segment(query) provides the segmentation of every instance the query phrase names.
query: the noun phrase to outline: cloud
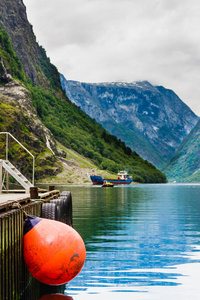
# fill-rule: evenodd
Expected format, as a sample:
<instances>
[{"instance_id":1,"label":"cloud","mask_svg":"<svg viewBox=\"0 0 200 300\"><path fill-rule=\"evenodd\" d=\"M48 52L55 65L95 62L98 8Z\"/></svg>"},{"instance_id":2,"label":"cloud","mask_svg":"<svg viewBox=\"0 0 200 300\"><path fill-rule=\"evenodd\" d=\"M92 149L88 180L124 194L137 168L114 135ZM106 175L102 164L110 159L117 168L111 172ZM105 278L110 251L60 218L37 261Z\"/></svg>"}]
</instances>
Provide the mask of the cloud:
<instances>
[{"instance_id":1,"label":"cloud","mask_svg":"<svg viewBox=\"0 0 200 300\"><path fill-rule=\"evenodd\" d=\"M89 0L23 0L26 6L29 19L32 24L38 40L45 48L52 61L63 74L69 79L89 82L112 81L121 80L125 81L148 80L154 84L160 84L172 89L194 110L200 115L200 106L198 102L200 91L199 83L200 79L199 65L200 41L199 37L200 19L200 2L195 0Z\"/></svg>"}]
</instances>

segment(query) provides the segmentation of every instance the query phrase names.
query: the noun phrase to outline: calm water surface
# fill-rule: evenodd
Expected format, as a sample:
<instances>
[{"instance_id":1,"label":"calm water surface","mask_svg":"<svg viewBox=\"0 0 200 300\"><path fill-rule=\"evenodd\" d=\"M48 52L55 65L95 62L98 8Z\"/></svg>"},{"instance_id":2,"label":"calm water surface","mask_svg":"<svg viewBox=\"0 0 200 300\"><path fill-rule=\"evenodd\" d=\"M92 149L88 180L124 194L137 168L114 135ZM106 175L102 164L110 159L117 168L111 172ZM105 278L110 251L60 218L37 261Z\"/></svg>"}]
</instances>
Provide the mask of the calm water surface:
<instances>
[{"instance_id":1,"label":"calm water surface","mask_svg":"<svg viewBox=\"0 0 200 300\"><path fill-rule=\"evenodd\" d=\"M79 275L66 286L65 294L76 300L87 299L102 299L106 300L119 299L150 299L193 300L200 299L200 219L200 185L165 185L142 185L116 186L112 188L104 188L96 186L59 187L59 189L72 191L74 228L79 232L85 243L87 251L87 258L84 267Z\"/></svg>"}]
</instances>

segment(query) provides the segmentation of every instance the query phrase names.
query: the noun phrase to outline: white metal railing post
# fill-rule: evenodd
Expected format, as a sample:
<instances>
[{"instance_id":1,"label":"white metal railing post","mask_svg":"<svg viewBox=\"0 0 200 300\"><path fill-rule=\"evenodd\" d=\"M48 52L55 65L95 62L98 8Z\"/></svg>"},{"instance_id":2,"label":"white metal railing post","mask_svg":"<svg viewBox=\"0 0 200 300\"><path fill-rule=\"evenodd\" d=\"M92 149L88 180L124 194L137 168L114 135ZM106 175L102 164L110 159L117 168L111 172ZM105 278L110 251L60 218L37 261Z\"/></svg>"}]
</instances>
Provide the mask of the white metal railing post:
<instances>
[{"instance_id":1,"label":"white metal railing post","mask_svg":"<svg viewBox=\"0 0 200 300\"><path fill-rule=\"evenodd\" d=\"M8 133L6 133L6 160L8 160Z\"/></svg>"},{"instance_id":2,"label":"white metal railing post","mask_svg":"<svg viewBox=\"0 0 200 300\"><path fill-rule=\"evenodd\" d=\"M18 141L13 135L8 132L0 132L0 134L5 134L6 136L6 160L8 160L8 136L11 136L13 140L14 139L32 158L33 160L33 168L32 181L33 187L34 185L34 181L35 165L35 158L33 154Z\"/></svg>"},{"instance_id":3,"label":"white metal railing post","mask_svg":"<svg viewBox=\"0 0 200 300\"><path fill-rule=\"evenodd\" d=\"M33 155L33 168L32 181L33 187L34 185L34 180L35 166L35 157Z\"/></svg>"},{"instance_id":4,"label":"white metal railing post","mask_svg":"<svg viewBox=\"0 0 200 300\"><path fill-rule=\"evenodd\" d=\"M8 133L6 133L6 160L8 160ZM6 172L6 190L10 189L9 188L9 175L7 171Z\"/></svg>"},{"instance_id":5,"label":"white metal railing post","mask_svg":"<svg viewBox=\"0 0 200 300\"><path fill-rule=\"evenodd\" d=\"M2 170L3 162L1 158L0 163L0 194L2 194Z\"/></svg>"}]
</instances>

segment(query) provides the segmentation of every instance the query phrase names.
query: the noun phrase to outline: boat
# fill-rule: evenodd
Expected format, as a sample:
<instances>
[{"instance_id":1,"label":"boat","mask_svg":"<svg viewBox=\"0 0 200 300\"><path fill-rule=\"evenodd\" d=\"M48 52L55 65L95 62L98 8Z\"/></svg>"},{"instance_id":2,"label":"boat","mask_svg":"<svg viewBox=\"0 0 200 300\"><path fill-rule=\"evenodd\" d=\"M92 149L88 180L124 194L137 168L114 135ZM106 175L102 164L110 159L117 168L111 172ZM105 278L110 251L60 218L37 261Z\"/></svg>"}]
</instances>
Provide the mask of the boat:
<instances>
[{"instance_id":1,"label":"boat","mask_svg":"<svg viewBox=\"0 0 200 300\"><path fill-rule=\"evenodd\" d=\"M93 183L93 185L102 185L104 183L104 179L100 176L95 175L91 175L90 177Z\"/></svg>"},{"instance_id":2,"label":"boat","mask_svg":"<svg viewBox=\"0 0 200 300\"><path fill-rule=\"evenodd\" d=\"M93 184L94 185L101 185L105 182L111 183L115 185L120 184L129 184L133 182L131 175L130 177L126 171L120 171L118 174L118 178L116 179L103 179L101 176L97 175L91 175L90 177Z\"/></svg>"},{"instance_id":3,"label":"boat","mask_svg":"<svg viewBox=\"0 0 200 300\"><path fill-rule=\"evenodd\" d=\"M102 186L103 187L113 187L115 185L113 183L105 181Z\"/></svg>"}]
</instances>

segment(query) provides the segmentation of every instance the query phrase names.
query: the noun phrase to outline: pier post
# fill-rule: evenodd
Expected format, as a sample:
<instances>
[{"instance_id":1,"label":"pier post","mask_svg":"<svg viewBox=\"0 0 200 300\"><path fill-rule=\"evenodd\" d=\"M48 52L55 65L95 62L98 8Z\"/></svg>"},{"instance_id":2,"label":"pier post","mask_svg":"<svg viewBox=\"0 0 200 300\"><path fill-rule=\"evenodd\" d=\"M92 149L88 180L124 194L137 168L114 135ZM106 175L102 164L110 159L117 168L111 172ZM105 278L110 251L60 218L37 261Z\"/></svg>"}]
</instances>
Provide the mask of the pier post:
<instances>
[{"instance_id":1,"label":"pier post","mask_svg":"<svg viewBox=\"0 0 200 300\"><path fill-rule=\"evenodd\" d=\"M39 199L38 188L39 187L30 187L30 198L33 199Z\"/></svg>"},{"instance_id":2,"label":"pier post","mask_svg":"<svg viewBox=\"0 0 200 300\"><path fill-rule=\"evenodd\" d=\"M55 186L54 185L50 185L49 187L49 191L51 191L55 190Z\"/></svg>"}]
</instances>

